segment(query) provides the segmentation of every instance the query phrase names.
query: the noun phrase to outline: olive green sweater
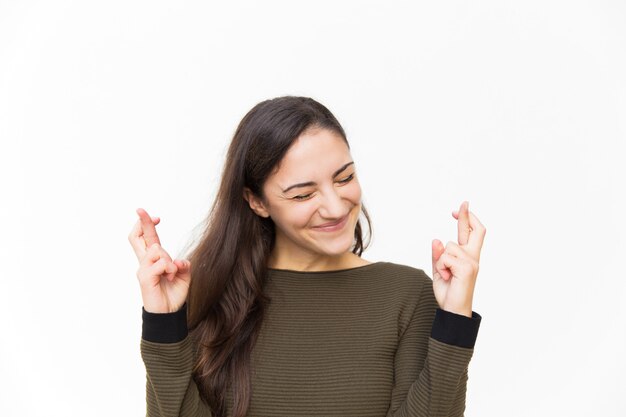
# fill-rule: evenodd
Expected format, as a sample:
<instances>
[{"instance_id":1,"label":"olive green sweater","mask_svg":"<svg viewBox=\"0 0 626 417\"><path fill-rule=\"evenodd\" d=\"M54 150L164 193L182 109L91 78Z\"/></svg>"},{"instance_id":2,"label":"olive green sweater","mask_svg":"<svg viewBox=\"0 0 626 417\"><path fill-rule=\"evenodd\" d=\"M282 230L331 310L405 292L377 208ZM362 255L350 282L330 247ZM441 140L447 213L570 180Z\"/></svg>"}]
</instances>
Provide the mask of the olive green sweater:
<instances>
[{"instance_id":1,"label":"olive green sweater","mask_svg":"<svg viewBox=\"0 0 626 417\"><path fill-rule=\"evenodd\" d=\"M474 311L471 318L439 309L433 291L432 281L423 270L389 262L376 262L368 265L343 270L310 272L270 269L265 284L266 292L271 298L252 356L252 397L248 416L359 416L431 416L464 416L468 365L472 356L481 316ZM178 312L161 314L142 311L143 324L140 349L147 373L147 417L211 416L210 409L200 398L191 374L196 354L193 339L187 332L186 303ZM228 414L233 410L229 394Z\"/></svg>"}]
</instances>

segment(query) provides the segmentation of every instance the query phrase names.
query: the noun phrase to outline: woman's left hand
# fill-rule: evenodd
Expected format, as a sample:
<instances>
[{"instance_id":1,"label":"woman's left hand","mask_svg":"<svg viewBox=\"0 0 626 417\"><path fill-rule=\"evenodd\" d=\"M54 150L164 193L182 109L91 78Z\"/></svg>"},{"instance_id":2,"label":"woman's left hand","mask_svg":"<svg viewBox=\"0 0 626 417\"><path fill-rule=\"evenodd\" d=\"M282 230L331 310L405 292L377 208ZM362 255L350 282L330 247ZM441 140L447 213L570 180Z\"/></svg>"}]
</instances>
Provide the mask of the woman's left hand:
<instances>
[{"instance_id":1,"label":"woman's left hand","mask_svg":"<svg viewBox=\"0 0 626 417\"><path fill-rule=\"evenodd\" d=\"M445 247L437 238L432 241L433 287L436 299L441 309L470 317L472 316L472 303L475 284L479 268L480 251L482 247L486 229L468 209L469 203L465 200L461 205L460 210L452 213L453 217L458 220L458 244L450 240Z\"/></svg>"}]
</instances>

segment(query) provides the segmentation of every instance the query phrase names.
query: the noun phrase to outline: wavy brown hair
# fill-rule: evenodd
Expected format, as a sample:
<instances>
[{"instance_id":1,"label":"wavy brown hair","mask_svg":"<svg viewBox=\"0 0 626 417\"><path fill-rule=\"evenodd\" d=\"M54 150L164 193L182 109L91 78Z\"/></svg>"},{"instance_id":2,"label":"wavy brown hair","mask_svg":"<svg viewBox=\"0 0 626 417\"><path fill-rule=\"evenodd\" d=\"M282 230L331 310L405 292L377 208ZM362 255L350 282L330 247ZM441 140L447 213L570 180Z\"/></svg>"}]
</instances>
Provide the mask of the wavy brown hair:
<instances>
[{"instance_id":1,"label":"wavy brown hair","mask_svg":"<svg viewBox=\"0 0 626 417\"><path fill-rule=\"evenodd\" d=\"M193 372L200 396L216 417L224 417L227 411L227 392L231 389L233 404L233 417L244 417L248 410L252 394L250 375L250 358L269 298L264 292L264 284L267 271L267 262L275 240L275 225L271 218L263 218L253 212L244 197L244 187L248 187L254 194L264 201L263 184L280 162L293 143L306 129L318 127L328 129L340 135L349 147L345 132L335 117L325 106L308 97L285 96L259 102L243 118L237 128L228 150L217 195L203 224L201 237L187 257L190 261L192 278L188 298L188 321L190 333L198 342L197 358ZM352 252L360 257L371 241L371 221L363 204L362 211L367 221L370 236L366 244L363 240L363 233L360 219L356 224Z\"/></svg>"}]
</instances>

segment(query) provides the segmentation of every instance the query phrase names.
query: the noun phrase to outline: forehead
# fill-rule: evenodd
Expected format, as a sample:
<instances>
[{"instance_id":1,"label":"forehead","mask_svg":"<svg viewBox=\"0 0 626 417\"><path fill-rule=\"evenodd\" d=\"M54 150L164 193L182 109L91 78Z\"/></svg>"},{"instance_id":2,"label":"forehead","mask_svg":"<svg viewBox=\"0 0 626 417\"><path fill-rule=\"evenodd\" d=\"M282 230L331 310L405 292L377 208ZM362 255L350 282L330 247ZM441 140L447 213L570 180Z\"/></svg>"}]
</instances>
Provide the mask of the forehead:
<instances>
[{"instance_id":1,"label":"forehead","mask_svg":"<svg viewBox=\"0 0 626 417\"><path fill-rule=\"evenodd\" d=\"M277 169L267 180L282 186L288 186L291 182L306 181L313 181L330 175L342 165L352 160L348 146L339 134L325 129L317 129L307 131L300 135L284 156Z\"/></svg>"}]
</instances>

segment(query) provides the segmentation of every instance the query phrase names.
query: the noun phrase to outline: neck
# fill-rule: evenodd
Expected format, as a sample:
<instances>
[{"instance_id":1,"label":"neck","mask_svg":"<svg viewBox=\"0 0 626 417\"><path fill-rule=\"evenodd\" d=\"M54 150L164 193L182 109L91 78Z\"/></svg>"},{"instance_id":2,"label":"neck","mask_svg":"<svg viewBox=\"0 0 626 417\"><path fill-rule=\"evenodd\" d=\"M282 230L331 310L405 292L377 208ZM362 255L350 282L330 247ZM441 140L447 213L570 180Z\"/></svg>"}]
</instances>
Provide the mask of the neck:
<instances>
[{"instance_id":1,"label":"neck","mask_svg":"<svg viewBox=\"0 0 626 417\"><path fill-rule=\"evenodd\" d=\"M348 251L340 255L335 256L331 256L323 254L310 254L306 255L283 251L275 248L270 255L267 264L268 268L277 269L284 269L300 271L321 271L345 269L369 264L371 262L358 256Z\"/></svg>"}]
</instances>

